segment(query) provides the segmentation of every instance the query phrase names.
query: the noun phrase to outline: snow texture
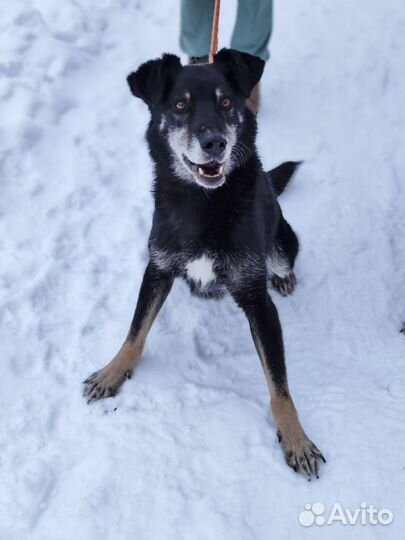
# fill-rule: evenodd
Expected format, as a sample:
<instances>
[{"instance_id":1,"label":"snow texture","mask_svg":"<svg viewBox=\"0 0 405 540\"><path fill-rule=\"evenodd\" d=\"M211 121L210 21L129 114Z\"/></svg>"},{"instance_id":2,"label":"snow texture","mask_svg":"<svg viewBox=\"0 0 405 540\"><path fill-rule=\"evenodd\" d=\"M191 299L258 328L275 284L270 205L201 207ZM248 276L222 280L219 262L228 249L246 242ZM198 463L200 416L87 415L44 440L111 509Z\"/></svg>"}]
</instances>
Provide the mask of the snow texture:
<instances>
[{"instance_id":1,"label":"snow texture","mask_svg":"<svg viewBox=\"0 0 405 540\"><path fill-rule=\"evenodd\" d=\"M404 165L404 12L401 0L277 1L270 59L263 81L263 102L259 117L259 150L267 168L291 158L305 163L280 200L286 216L300 236L301 249L296 268L298 286L292 298L273 294L282 321L291 388L304 427L328 459L319 481L307 482L285 466L268 405L266 385L244 316L228 297L220 303L192 298L184 282L176 283L150 334L142 361L117 397L88 406L81 396L81 380L110 360L126 336L147 258L147 239L152 217L151 166L143 136L149 116L145 105L131 97L124 77L142 62L166 52L178 52L179 2L172 0L2 0L0 7L0 238L1 260L0 280L1 420L0 431L0 540L10 540L399 540L404 537L404 337L398 332L405 317L403 268ZM301 527L297 517L306 504L319 501L329 508L335 501L352 510L363 502L392 510L395 516L391 525ZM223 1L220 42L225 46L234 21L235 1Z\"/></svg>"}]
</instances>

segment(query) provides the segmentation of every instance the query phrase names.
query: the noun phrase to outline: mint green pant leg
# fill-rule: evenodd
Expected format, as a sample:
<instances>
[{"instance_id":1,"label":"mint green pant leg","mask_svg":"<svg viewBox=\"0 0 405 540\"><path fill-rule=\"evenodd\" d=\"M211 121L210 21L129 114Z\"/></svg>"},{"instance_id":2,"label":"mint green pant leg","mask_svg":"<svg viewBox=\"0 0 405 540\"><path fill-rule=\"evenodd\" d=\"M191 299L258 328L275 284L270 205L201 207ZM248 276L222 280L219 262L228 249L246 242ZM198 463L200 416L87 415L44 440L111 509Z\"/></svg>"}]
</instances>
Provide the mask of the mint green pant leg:
<instances>
[{"instance_id":1,"label":"mint green pant leg","mask_svg":"<svg viewBox=\"0 0 405 540\"><path fill-rule=\"evenodd\" d=\"M215 3L215 0L181 0L181 26L180 45L182 50L190 57L200 57L209 54L211 38L212 23Z\"/></svg>"},{"instance_id":2,"label":"mint green pant leg","mask_svg":"<svg viewBox=\"0 0 405 540\"><path fill-rule=\"evenodd\" d=\"M268 45L272 31L273 15L273 4L272 0L239 0L238 5L236 22L231 41L231 48L258 56L266 61L269 57Z\"/></svg>"},{"instance_id":3,"label":"mint green pant leg","mask_svg":"<svg viewBox=\"0 0 405 540\"><path fill-rule=\"evenodd\" d=\"M246 52L260 57L264 60L269 59L268 44L272 32L273 5L272 0L239 0L238 3L236 23L232 37L231 47L242 52ZM194 56L198 57L208 55L210 47L213 14L214 12L215 0L181 0L181 28L180 45L183 51L189 56ZM226 12L222 9L221 18L227 17ZM221 23L218 31L221 31Z\"/></svg>"}]
</instances>

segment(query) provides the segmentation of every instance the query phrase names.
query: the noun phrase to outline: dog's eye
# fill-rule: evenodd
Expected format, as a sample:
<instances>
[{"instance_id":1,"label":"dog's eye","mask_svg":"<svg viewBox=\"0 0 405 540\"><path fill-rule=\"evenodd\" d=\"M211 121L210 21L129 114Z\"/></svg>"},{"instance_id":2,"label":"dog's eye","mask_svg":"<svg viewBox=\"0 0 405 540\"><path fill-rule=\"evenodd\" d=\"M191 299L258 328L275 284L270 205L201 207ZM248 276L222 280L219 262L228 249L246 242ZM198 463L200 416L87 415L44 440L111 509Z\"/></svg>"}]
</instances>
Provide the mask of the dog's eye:
<instances>
[{"instance_id":1,"label":"dog's eye","mask_svg":"<svg viewBox=\"0 0 405 540\"><path fill-rule=\"evenodd\" d=\"M221 107L226 110L230 110L232 107L232 101L228 98L223 98L221 102Z\"/></svg>"},{"instance_id":2,"label":"dog's eye","mask_svg":"<svg viewBox=\"0 0 405 540\"><path fill-rule=\"evenodd\" d=\"M187 108L187 104L183 101L178 101L175 103L175 107L176 111L180 112L184 112Z\"/></svg>"}]
</instances>

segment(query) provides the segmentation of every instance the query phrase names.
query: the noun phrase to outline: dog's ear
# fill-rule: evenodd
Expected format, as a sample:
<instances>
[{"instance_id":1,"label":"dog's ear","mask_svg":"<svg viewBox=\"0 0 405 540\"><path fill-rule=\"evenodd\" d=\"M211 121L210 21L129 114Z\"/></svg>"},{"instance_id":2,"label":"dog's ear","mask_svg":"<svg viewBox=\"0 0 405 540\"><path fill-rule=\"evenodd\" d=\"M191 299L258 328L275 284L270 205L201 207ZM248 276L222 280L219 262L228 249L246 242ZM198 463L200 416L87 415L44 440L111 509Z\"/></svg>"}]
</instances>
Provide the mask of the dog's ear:
<instances>
[{"instance_id":1,"label":"dog's ear","mask_svg":"<svg viewBox=\"0 0 405 540\"><path fill-rule=\"evenodd\" d=\"M151 60L141 65L136 72L132 72L127 78L130 89L133 95L140 98L150 107L156 106L163 101L177 73L182 66L178 56L170 54L164 54L161 59Z\"/></svg>"},{"instance_id":2,"label":"dog's ear","mask_svg":"<svg viewBox=\"0 0 405 540\"><path fill-rule=\"evenodd\" d=\"M225 75L235 88L242 93L245 98L249 97L253 88L259 81L262 75L264 69L265 63L262 59L256 56L231 49L223 48L214 57L214 62L220 65Z\"/></svg>"}]
</instances>

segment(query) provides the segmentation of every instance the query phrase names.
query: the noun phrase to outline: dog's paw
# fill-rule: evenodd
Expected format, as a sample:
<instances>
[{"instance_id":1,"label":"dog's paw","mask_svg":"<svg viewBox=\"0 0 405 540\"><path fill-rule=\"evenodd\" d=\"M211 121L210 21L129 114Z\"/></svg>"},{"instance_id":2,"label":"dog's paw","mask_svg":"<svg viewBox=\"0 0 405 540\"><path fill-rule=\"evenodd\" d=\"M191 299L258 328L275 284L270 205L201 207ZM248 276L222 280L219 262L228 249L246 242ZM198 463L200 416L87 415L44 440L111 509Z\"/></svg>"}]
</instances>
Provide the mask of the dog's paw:
<instances>
[{"instance_id":1,"label":"dog's paw","mask_svg":"<svg viewBox=\"0 0 405 540\"><path fill-rule=\"evenodd\" d=\"M283 437L279 431L278 431L277 435L285 455L286 463L296 472L305 476L309 482L314 477L319 478L319 469L321 462L326 463L325 458L315 444L303 433L301 437L293 441Z\"/></svg>"},{"instance_id":2,"label":"dog's paw","mask_svg":"<svg viewBox=\"0 0 405 540\"><path fill-rule=\"evenodd\" d=\"M297 282L296 277L292 270L288 275L284 277L280 277L276 275L272 275L271 281L273 286L282 296L286 296L292 294L295 288Z\"/></svg>"},{"instance_id":3,"label":"dog's paw","mask_svg":"<svg viewBox=\"0 0 405 540\"><path fill-rule=\"evenodd\" d=\"M82 383L85 384L83 392L83 396L87 398L87 404L100 399L115 396L125 380L131 378L131 371L118 371L109 365L104 368L92 374Z\"/></svg>"}]
</instances>

